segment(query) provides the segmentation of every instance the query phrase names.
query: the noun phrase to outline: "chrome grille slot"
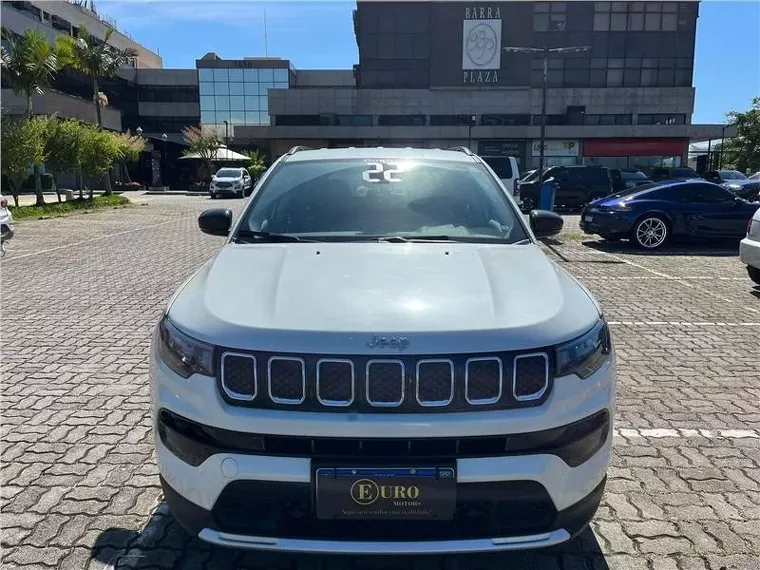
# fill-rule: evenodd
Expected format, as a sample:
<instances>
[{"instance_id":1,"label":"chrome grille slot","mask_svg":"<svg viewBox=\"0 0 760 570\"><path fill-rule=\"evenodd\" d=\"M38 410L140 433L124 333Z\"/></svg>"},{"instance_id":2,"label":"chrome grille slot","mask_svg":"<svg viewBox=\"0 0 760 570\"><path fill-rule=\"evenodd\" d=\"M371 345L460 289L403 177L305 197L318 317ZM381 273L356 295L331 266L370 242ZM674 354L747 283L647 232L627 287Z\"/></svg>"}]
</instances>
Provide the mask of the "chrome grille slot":
<instances>
[{"instance_id":1,"label":"chrome grille slot","mask_svg":"<svg viewBox=\"0 0 760 570\"><path fill-rule=\"evenodd\" d=\"M222 354L221 363L221 380L222 388L229 398L241 401L251 401L257 396L257 374L256 359L253 355L231 352L226 352Z\"/></svg>"},{"instance_id":2,"label":"chrome grille slot","mask_svg":"<svg viewBox=\"0 0 760 570\"><path fill-rule=\"evenodd\" d=\"M514 398L520 402L540 399L544 394L548 387L549 383L549 362L548 355L544 353L535 353L515 356L513 367L512 389Z\"/></svg>"},{"instance_id":3,"label":"chrome grille slot","mask_svg":"<svg viewBox=\"0 0 760 570\"><path fill-rule=\"evenodd\" d=\"M447 406L452 402L454 395L454 366L453 361L445 359L418 360L416 368L416 400L422 407L434 407Z\"/></svg>"},{"instance_id":4,"label":"chrome grille slot","mask_svg":"<svg viewBox=\"0 0 760 570\"><path fill-rule=\"evenodd\" d=\"M316 382L317 398L321 405L339 407L349 406L354 402L355 394L355 380L354 365L351 360L333 359L322 359L317 362L317 378Z\"/></svg>"},{"instance_id":5,"label":"chrome grille slot","mask_svg":"<svg viewBox=\"0 0 760 570\"><path fill-rule=\"evenodd\" d=\"M398 407L403 403L405 394L405 367L402 360L369 360L366 366L366 398L369 404L374 407Z\"/></svg>"},{"instance_id":6,"label":"chrome grille slot","mask_svg":"<svg viewBox=\"0 0 760 570\"><path fill-rule=\"evenodd\" d=\"M502 395L503 373L502 360L497 357L468 358L465 365L465 398L471 405L486 405L498 403Z\"/></svg>"},{"instance_id":7,"label":"chrome grille slot","mask_svg":"<svg viewBox=\"0 0 760 570\"><path fill-rule=\"evenodd\" d=\"M270 399L275 403L280 404L297 405L303 403L306 397L305 364L304 359L292 357L271 357L268 362L268 389Z\"/></svg>"}]
</instances>

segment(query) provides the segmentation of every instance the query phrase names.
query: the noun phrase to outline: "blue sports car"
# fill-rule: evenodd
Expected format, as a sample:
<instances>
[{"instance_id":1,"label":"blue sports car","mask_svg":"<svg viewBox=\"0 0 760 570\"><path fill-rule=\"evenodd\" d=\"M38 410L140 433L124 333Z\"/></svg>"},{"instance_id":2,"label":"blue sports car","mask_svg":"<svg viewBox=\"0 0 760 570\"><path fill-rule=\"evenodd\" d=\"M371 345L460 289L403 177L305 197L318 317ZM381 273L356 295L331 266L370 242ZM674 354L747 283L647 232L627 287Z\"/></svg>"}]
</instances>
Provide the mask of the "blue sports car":
<instances>
[{"instance_id":1,"label":"blue sports car","mask_svg":"<svg viewBox=\"0 0 760 570\"><path fill-rule=\"evenodd\" d=\"M598 235L608 240L629 239L640 248L651 250L660 248L671 240L686 239L700 240L709 239L721 240L740 239L746 234L748 222L760 206L759 202L748 202L719 185L697 179L683 180L667 180L627 189L593 201L582 210L580 226L585 233Z\"/></svg>"}]
</instances>

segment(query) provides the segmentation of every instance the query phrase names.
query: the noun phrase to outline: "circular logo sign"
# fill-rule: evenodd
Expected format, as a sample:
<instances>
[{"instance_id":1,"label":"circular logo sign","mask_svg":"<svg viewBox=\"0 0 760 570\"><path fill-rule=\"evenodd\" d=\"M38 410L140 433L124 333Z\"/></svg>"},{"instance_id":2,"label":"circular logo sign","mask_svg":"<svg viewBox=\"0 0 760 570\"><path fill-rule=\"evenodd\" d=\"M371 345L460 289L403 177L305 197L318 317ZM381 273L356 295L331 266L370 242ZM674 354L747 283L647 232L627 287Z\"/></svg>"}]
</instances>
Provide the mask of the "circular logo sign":
<instances>
[{"instance_id":1,"label":"circular logo sign","mask_svg":"<svg viewBox=\"0 0 760 570\"><path fill-rule=\"evenodd\" d=\"M359 479L353 483L350 490L350 494L353 501L359 505L366 506L375 502L379 496L379 489L376 483L369 479Z\"/></svg>"},{"instance_id":2,"label":"circular logo sign","mask_svg":"<svg viewBox=\"0 0 760 570\"><path fill-rule=\"evenodd\" d=\"M472 28L466 40L466 53L473 64L480 66L488 65L495 57L497 50L497 34L490 24L480 23Z\"/></svg>"}]
</instances>

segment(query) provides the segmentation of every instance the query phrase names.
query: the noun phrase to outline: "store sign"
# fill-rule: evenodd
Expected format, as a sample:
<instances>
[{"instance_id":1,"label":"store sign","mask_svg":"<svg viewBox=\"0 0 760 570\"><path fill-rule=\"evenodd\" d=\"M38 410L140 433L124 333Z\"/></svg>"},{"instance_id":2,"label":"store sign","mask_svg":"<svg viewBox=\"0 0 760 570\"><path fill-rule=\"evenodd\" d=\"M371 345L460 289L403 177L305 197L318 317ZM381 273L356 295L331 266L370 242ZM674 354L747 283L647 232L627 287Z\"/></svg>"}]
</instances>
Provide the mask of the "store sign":
<instances>
[{"instance_id":1,"label":"store sign","mask_svg":"<svg viewBox=\"0 0 760 570\"><path fill-rule=\"evenodd\" d=\"M513 156L517 157L522 156L524 151L525 141L513 140L488 140L486 141L480 141L478 145L478 154L481 156Z\"/></svg>"},{"instance_id":2,"label":"store sign","mask_svg":"<svg viewBox=\"0 0 760 570\"><path fill-rule=\"evenodd\" d=\"M578 141L574 140L546 140L544 146L544 156L549 157L575 157L579 156L579 150L580 146ZM540 141L535 140L531 145L533 157L540 157L541 148Z\"/></svg>"},{"instance_id":3,"label":"store sign","mask_svg":"<svg viewBox=\"0 0 760 570\"><path fill-rule=\"evenodd\" d=\"M501 67L502 35L502 24L500 7L483 7L471 6L464 9L462 44L462 62L463 84L467 85L498 84L498 71Z\"/></svg>"}]
</instances>

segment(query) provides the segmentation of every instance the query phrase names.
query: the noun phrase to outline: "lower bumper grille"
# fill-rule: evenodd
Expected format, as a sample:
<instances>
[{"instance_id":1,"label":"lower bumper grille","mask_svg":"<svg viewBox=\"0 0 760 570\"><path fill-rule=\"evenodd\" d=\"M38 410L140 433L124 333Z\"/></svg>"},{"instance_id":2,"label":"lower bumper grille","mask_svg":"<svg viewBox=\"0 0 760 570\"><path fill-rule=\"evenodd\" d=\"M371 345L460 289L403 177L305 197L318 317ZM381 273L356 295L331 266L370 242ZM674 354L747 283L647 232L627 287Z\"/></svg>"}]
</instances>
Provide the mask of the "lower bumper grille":
<instances>
[{"instance_id":1,"label":"lower bumper grille","mask_svg":"<svg viewBox=\"0 0 760 570\"><path fill-rule=\"evenodd\" d=\"M446 540L534 534L548 531L555 519L557 512L546 490L539 483L530 481L496 482L458 485L457 505L453 521L405 521L401 524L394 522L363 520L358 524L354 521L319 520L313 515L312 488L309 484L287 484L265 481L234 481L225 487L212 512L214 522L222 532L251 535L332 540Z\"/></svg>"}]
</instances>

